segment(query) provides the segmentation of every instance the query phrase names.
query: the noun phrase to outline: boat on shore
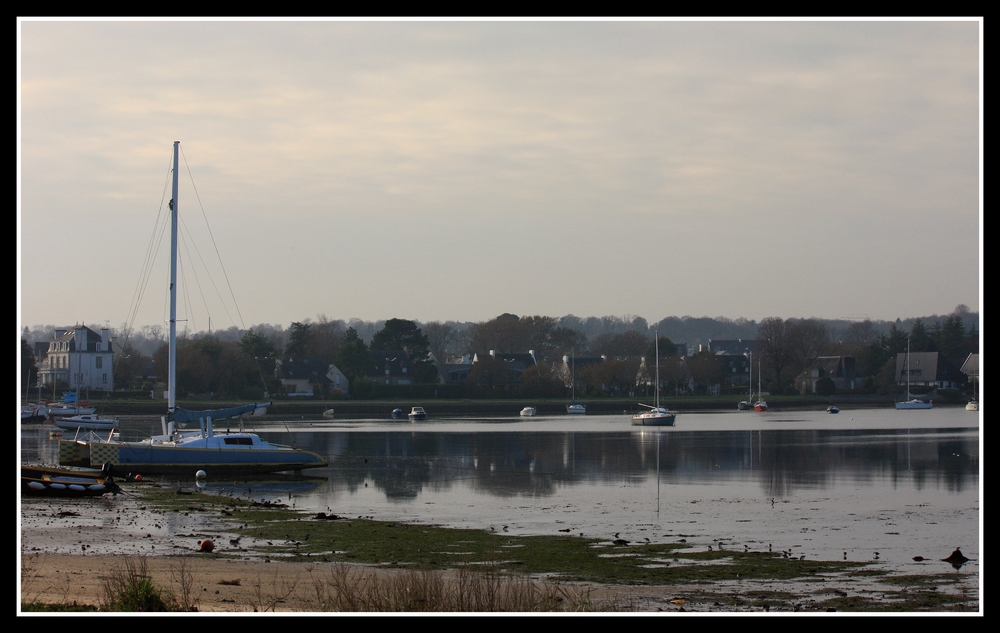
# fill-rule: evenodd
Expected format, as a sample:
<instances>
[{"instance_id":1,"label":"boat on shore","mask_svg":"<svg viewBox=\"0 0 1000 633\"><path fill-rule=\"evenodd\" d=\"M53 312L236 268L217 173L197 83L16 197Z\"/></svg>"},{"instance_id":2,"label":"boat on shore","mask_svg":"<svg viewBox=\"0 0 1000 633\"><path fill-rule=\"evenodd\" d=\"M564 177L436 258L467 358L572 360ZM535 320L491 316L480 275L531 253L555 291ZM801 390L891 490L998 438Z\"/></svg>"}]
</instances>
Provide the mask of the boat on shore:
<instances>
[{"instance_id":1,"label":"boat on shore","mask_svg":"<svg viewBox=\"0 0 1000 633\"><path fill-rule=\"evenodd\" d=\"M524 417L528 417L535 416L537 412L536 408L527 406L520 411L520 416Z\"/></svg>"},{"instance_id":2,"label":"boat on shore","mask_svg":"<svg viewBox=\"0 0 1000 633\"><path fill-rule=\"evenodd\" d=\"M116 494L121 491L111 476L111 465L109 464L100 470L89 469L81 470L26 465L21 465L21 493L38 496L83 497L100 496L109 493Z\"/></svg>"},{"instance_id":3,"label":"boat on shore","mask_svg":"<svg viewBox=\"0 0 1000 633\"><path fill-rule=\"evenodd\" d=\"M837 406L833 405L832 405L827 408L827 412L831 414L836 414L840 412L840 410Z\"/></svg>"}]
</instances>

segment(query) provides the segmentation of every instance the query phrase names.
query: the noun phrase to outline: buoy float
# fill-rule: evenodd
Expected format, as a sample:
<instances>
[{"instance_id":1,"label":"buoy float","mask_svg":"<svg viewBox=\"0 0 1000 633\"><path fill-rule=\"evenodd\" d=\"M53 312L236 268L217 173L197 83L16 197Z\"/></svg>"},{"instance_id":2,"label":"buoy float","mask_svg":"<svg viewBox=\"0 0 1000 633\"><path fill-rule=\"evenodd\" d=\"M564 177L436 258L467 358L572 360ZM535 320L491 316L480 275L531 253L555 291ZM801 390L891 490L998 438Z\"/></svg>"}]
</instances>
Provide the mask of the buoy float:
<instances>
[{"instance_id":1,"label":"buoy float","mask_svg":"<svg viewBox=\"0 0 1000 633\"><path fill-rule=\"evenodd\" d=\"M214 547L214 543L208 539L204 539L206 540L199 541L199 547L200 551L209 553L213 551Z\"/></svg>"},{"instance_id":2,"label":"buoy float","mask_svg":"<svg viewBox=\"0 0 1000 633\"><path fill-rule=\"evenodd\" d=\"M203 479L207 477L207 473L203 470L198 470L195 475L197 479Z\"/></svg>"}]
</instances>

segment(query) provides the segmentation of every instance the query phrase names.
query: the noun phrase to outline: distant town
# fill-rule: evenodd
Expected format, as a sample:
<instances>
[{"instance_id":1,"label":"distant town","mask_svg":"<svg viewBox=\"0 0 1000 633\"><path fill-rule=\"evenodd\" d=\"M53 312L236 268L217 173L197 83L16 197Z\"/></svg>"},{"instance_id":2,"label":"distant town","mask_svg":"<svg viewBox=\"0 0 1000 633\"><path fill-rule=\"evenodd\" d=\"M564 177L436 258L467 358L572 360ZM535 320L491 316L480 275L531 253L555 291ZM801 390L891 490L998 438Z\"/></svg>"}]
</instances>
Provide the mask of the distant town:
<instances>
[{"instance_id":1,"label":"distant town","mask_svg":"<svg viewBox=\"0 0 1000 633\"><path fill-rule=\"evenodd\" d=\"M475 398L592 398L649 394L657 367L664 396L747 394L896 394L905 385L915 394L972 393L978 376L979 314L960 304L952 313L891 321L765 318L759 322L744 319L669 317L653 324L640 317L561 317L502 315L486 322L420 322L397 318L379 321L308 319L285 326L262 324L250 328L179 334L177 361L178 398L236 399L279 398L298 399ZM88 324L25 327L21 333L21 392L26 398L57 397L64 391L110 392L123 396L160 398L166 388L167 352L165 328L149 325L132 331Z\"/></svg>"}]
</instances>

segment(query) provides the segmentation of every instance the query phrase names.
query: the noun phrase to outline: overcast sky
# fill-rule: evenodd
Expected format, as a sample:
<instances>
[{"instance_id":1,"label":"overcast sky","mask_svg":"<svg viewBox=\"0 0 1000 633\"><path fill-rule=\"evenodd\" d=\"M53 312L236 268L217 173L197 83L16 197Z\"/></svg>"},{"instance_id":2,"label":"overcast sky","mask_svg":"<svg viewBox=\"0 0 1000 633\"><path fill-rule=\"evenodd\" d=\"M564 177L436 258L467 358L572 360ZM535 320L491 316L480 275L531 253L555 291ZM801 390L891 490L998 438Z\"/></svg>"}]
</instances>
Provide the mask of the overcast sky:
<instances>
[{"instance_id":1,"label":"overcast sky","mask_svg":"<svg viewBox=\"0 0 1000 633\"><path fill-rule=\"evenodd\" d=\"M980 310L981 178L981 23L977 21L846 22L602 21L388 22L20 21L20 324L162 324L166 316L165 245L137 312L129 313L158 214L165 212L165 188L173 140L182 141L180 212L195 241L206 216L215 240L181 248L185 281L180 314L197 330L269 323L285 325L311 317L483 321L502 313L593 316L633 314L654 322L667 316L903 318L951 312L959 303ZM227 275L197 273L198 259L214 260L216 248ZM228 297L230 286L239 309L212 307L217 288Z\"/></svg>"}]
</instances>

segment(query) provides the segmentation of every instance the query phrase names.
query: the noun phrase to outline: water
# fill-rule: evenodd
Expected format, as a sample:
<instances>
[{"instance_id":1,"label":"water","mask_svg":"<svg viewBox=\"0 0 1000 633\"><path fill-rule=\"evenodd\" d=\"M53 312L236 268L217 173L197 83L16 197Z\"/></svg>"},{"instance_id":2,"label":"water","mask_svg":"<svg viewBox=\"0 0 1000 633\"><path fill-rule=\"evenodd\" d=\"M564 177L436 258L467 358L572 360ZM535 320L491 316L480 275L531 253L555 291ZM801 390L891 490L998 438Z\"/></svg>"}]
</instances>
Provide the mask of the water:
<instances>
[{"instance_id":1,"label":"water","mask_svg":"<svg viewBox=\"0 0 1000 633\"><path fill-rule=\"evenodd\" d=\"M939 408L928 411L846 410L835 416L822 411L685 413L678 416L676 426L655 429L630 426L627 416L461 418L420 422L377 420L294 421L257 426L262 438L324 453L331 466L306 472L320 478L303 481L277 477L267 481L209 480L209 488L261 499L281 500L303 510L509 532L513 535L566 534L605 539L619 537L635 542L674 542L682 538L695 550L708 548L786 551L815 560L873 560L877 551L880 563L898 571L916 573L932 570L911 560L918 555L937 561L958 547L978 566L980 534L980 444L978 415L958 408ZM45 429L22 429L22 460L54 463L57 449ZM193 483L193 474L179 478Z\"/></svg>"}]
</instances>

